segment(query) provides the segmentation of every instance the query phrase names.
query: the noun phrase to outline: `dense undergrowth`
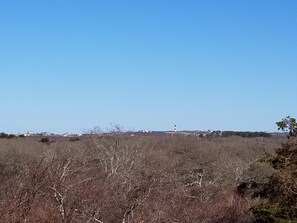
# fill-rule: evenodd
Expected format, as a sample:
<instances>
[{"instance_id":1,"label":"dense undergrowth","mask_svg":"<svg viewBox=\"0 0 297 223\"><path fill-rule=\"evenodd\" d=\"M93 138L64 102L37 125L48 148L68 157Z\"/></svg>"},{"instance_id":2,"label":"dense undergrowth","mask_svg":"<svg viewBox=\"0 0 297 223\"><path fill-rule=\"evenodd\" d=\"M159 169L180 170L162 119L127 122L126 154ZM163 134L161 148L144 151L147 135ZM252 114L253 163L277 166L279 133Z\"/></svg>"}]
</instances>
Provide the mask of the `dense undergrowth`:
<instances>
[{"instance_id":1,"label":"dense undergrowth","mask_svg":"<svg viewBox=\"0 0 297 223\"><path fill-rule=\"evenodd\" d=\"M269 182L265 184L262 191L259 192L264 201L259 205L253 207L252 210L256 218L256 222L288 223L297 222L297 127L295 119L288 117L277 123L279 128L288 132L288 141L282 145L279 149L276 150L276 155L270 160L271 166L275 169L275 173L270 178Z\"/></svg>"},{"instance_id":2,"label":"dense undergrowth","mask_svg":"<svg viewBox=\"0 0 297 223\"><path fill-rule=\"evenodd\" d=\"M127 223L154 222L171 223L176 222L191 223L195 222L228 223L235 222L244 223L253 222L255 218L250 210L252 206L261 211L261 206L255 206L260 203L259 198L249 199L238 193L236 187L243 181L255 180L260 186L268 183L267 179L273 172L273 168L267 164L257 162L265 154L274 154L273 149L279 146L283 139L271 138L248 138L234 137L206 139L186 137L177 135L169 136L131 136L119 133L109 135L88 137L84 137L74 140L50 139L51 143L41 143L40 139L31 137L7 139L0 139L0 222L51 222L55 223L64 222L82 222ZM283 175L277 180L285 180ZM294 173L290 170L287 176Z\"/></svg>"}]
</instances>

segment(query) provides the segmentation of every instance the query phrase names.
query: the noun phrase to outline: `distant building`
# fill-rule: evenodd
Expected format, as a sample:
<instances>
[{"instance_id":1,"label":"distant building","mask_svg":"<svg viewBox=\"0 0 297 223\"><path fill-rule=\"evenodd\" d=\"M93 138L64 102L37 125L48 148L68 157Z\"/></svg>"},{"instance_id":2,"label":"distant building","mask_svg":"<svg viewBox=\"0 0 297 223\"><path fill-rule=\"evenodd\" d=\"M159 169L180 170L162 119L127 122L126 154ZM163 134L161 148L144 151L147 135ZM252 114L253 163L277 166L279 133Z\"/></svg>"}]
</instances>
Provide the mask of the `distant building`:
<instances>
[{"instance_id":1,"label":"distant building","mask_svg":"<svg viewBox=\"0 0 297 223\"><path fill-rule=\"evenodd\" d=\"M28 132L23 135L25 136L32 136L36 133L33 131L28 131Z\"/></svg>"}]
</instances>

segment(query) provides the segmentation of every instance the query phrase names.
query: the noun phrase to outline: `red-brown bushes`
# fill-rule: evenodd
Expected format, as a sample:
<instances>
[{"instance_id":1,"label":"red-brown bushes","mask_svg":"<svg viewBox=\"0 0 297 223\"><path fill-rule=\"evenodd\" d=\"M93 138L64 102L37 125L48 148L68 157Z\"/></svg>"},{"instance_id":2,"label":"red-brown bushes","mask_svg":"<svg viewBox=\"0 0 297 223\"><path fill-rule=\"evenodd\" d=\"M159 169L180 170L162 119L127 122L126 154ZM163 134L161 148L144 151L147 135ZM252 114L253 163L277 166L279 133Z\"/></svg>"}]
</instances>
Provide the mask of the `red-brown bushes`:
<instances>
[{"instance_id":1,"label":"red-brown bushes","mask_svg":"<svg viewBox=\"0 0 297 223\"><path fill-rule=\"evenodd\" d=\"M0 157L0 189L0 214L1 222L51 222L55 223L72 222L136 223L143 222L183 222L187 223L198 222L219 222L223 223L234 222L250 222L249 203L232 192L246 169L254 162L272 145L278 142L273 140L260 143L254 139L228 138L212 140L171 136L167 137L159 136L145 137L141 136L131 137L117 133L113 135L90 138L82 138L78 141L69 143L65 140L58 140L50 144L40 144L37 139L25 138L22 144L18 138L0 142L0 151L2 159Z\"/></svg>"}]
</instances>

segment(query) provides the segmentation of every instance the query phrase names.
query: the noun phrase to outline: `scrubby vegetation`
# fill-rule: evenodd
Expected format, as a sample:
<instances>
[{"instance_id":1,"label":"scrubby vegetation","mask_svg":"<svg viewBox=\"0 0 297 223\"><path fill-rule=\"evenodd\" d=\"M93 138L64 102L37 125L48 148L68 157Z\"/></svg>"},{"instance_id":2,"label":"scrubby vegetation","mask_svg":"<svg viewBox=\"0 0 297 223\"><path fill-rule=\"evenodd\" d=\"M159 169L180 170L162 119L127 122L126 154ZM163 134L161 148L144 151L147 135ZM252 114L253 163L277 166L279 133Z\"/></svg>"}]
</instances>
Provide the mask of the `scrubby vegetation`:
<instances>
[{"instance_id":1,"label":"scrubby vegetation","mask_svg":"<svg viewBox=\"0 0 297 223\"><path fill-rule=\"evenodd\" d=\"M0 134L0 138L7 138L8 139L16 137L15 135L11 134L7 134L3 132L1 133Z\"/></svg>"},{"instance_id":2,"label":"scrubby vegetation","mask_svg":"<svg viewBox=\"0 0 297 223\"><path fill-rule=\"evenodd\" d=\"M293 222L297 222L297 136L297 128L296 119L288 117L277 123L277 124L281 130L287 131L288 135L288 141L281 146L276 152L276 155L270 160L271 164L275 170L275 174L270 179L268 183L264 185L264 187L260 194L265 201L259 205L252 208L252 210L256 218L256 222L288 223Z\"/></svg>"},{"instance_id":3,"label":"scrubby vegetation","mask_svg":"<svg viewBox=\"0 0 297 223\"><path fill-rule=\"evenodd\" d=\"M74 138L70 138L69 141L70 142L80 141L79 140L79 138L77 137L72 137Z\"/></svg>"},{"instance_id":4,"label":"scrubby vegetation","mask_svg":"<svg viewBox=\"0 0 297 223\"><path fill-rule=\"evenodd\" d=\"M150 222L167 223L178 222L187 223L200 222L219 223L286 222L294 222L296 218L296 200L297 196L296 175L297 159L295 129L291 128L289 141L280 146L287 139L276 137L246 138L235 136L210 138L188 137L181 135L132 135L115 132L108 134L87 136L76 138L61 138L53 140L34 137L0 139L0 222L51 222L55 223L74 222L129 223ZM277 151L273 149L282 146Z\"/></svg>"},{"instance_id":5,"label":"scrubby vegetation","mask_svg":"<svg viewBox=\"0 0 297 223\"><path fill-rule=\"evenodd\" d=\"M271 134L270 133L262 132L251 132L247 131L243 132L239 131L223 131L222 134L223 137L235 136L248 137L246 138L259 137L271 137Z\"/></svg>"},{"instance_id":6,"label":"scrubby vegetation","mask_svg":"<svg viewBox=\"0 0 297 223\"><path fill-rule=\"evenodd\" d=\"M44 137L40 139L40 142L45 143L50 143L50 142L49 138L45 137Z\"/></svg>"}]
</instances>

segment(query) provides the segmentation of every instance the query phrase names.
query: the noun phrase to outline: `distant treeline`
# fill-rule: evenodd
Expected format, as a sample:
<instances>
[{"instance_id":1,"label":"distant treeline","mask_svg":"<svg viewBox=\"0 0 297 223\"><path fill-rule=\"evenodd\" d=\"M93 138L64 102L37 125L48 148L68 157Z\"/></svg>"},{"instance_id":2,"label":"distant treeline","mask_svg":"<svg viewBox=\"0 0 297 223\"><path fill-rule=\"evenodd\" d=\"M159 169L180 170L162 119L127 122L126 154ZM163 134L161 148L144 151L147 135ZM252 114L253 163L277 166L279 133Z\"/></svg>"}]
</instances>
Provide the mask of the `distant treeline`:
<instances>
[{"instance_id":1,"label":"distant treeline","mask_svg":"<svg viewBox=\"0 0 297 223\"><path fill-rule=\"evenodd\" d=\"M3 132L0 133L0 138L5 138L9 139L17 137L16 135L12 134L8 134ZM18 135L18 137L24 137L24 135L22 134L20 135Z\"/></svg>"},{"instance_id":2,"label":"distant treeline","mask_svg":"<svg viewBox=\"0 0 297 223\"><path fill-rule=\"evenodd\" d=\"M262 132L251 132L247 131L243 132L239 131L223 131L222 133L222 137L235 136L239 136L248 138L257 137L271 137L271 134L270 133Z\"/></svg>"},{"instance_id":3,"label":"distant treeline","mask_svg":"<svg viewBox=\"0 0 297 223\"><path fill-rule=\"evenodd\" d=\"M0 138L13 138L16 136L12 134L7 134L3 132L0 133Z\"/></svg>"}]
</instances>

